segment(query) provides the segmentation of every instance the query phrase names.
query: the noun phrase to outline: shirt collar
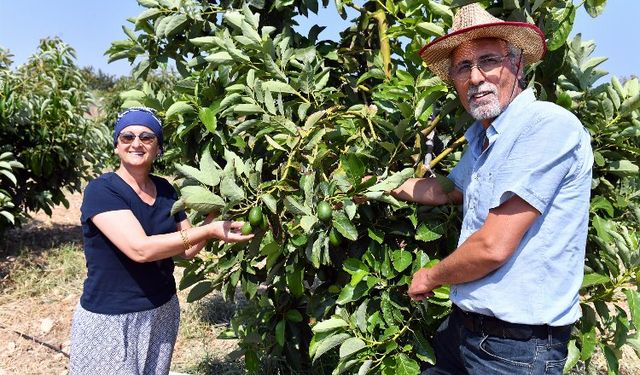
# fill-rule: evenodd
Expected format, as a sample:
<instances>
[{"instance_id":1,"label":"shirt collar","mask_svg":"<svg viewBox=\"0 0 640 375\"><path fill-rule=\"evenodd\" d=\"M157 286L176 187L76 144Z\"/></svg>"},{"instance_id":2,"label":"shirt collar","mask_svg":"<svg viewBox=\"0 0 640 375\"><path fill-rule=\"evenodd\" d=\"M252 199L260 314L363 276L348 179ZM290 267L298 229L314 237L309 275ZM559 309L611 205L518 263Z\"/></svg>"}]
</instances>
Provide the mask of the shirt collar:
<instances>
[{"instance_id":1,"label":"shirt collar","mask_svg":"<svg viewBox=\"0 0 640 375\"><path fill-rule=\"evenodd\" d=\"M491 143L508 125L508 121L504 119L510 118L509 114L526 105L535 101L536 100L535 95L532 89L530 88L524 90L516 96L503 112L496 118L487 129L486 134L482 125L479 121L475 121L467 130L464 135L470 144L476 144L478 141L478 137L484 138L485 134Z\"/></svg>"}]
</instances>

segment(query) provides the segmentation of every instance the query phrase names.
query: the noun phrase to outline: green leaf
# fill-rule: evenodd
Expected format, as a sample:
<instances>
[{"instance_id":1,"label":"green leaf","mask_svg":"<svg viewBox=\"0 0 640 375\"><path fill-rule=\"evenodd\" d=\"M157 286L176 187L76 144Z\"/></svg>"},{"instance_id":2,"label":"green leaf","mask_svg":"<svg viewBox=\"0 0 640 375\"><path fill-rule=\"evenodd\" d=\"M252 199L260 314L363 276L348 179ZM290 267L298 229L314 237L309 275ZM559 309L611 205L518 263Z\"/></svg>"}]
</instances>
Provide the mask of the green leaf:
<instances>
[{"instance_id":1,"label":"green leaf","mask_svg":"<svg viewBox=\"0 0 640 375\"><path fill-rule=\"evenodd\" d=\"M183 29L186 24L188 20L187 16L183 14L176 14L169 16L162 20L167 20L162 31L162 34L160 35L168 37L176 34Z\"/></svg>"},{"instance_id":2,"label":"green leaf","mask_svg":"<svg viewBox=\"0 0 640 375\"><path fill-rule=\"evenodd\" d=\"M357 212L357 205L350 199L345 199L342 201L343 207L343 209L350 220L353 220Z\"/></svg>"},{"instance_id":3,"label":"green leaf","mask_svg":"<svg viewBox=\"0 0 640 375\"><path fill-rule=\"evenodd\" d=\"M373 228L368 228L368 236L376 242L380 244L382 244L384 240L384 232L380 230L377 230Z\"/></svg>"},{"instance_id":4,"label":"green leaf","mask_svg":"<svg viewBox=\"0 0 640 375\"><path fill-rule=\"evenodd\" d=\"M317 343L315 354L313 358L313 363L316 360L328 351L337 346L341 344L347 339L351 337L348 333L344 333L332 335L327 337Z\"/></svg>"},{"instance_id":5,"label":"green leaf","mask_svg":"<svg viewBox=\"0 0 640 375\"><path fill-rule=\"evenodd\" d=\"M286 152L288 151L278 143L272 138L268 135L265 134L264 136L267 141L268 144L270 145L275 149Z\"/></svg>"},{"instance_id":6,"label":"green leaf","mask_svg":"<svg viewBox=\"0 0 640 375\"><path fill-rule=\"evenodd\" d=\"M564 45L572 29L576 12L574 5L570 5L565 8L555 8L552 12L552 21L548 30L547 34L549 38L547 45L548 51L554 51Z\"/></svg>"},{"instance_id":7,"label":"green leaf","mask_svg":"<svg viewBox=\"0 0 640 375\"><path fill-rule=\"evenodd\" d=\"M352 241L357 240L358 236L358 232L356 228L342 211L337 211L333 213L333 227L344 237Z\"/></svg>"},{"instance_id":8,"label":"green leaf","mask_svg":"<svg viewBox=\"0 0 640 375\"><path fill-rule=\"evenodd\" d=\"M217 46L216 40L220 39L219 38L214 36L204 36L202 37L198 37L189 39L190 42L198 47L209 48L216 46Z\"/></svg>"},{"instance_id":9,"label":"green leaf","mask_svg":"<svg viewBox=\"0 0 640 375\"><path fill-rule=\"evenodd\" d=\"M437 3L436 1L430 0L428 2L428 7L432 14L434 14L442 17L450 21L453 17L453 13L450 8L451 7L441 4Z\"/></svg>"},{"instance_id":10,"label":"green leaf","mask_svg":"<svg viewBox=\"0 0 640 375\"><path fill-rule=\"evenodd\" d=\"M261 196L261 198L263 202L272 213L277 214L277 203L275 199L271 194L267 193Z\"/></svg>"},{"instance_id":11,"label":"green leaf","mask_svg":"<svg viewBox=\"0 0 640 375\"><path fill-rule=\"evenodd\" d=\"M223 196L223 197L227 198L232 202L236 202L240 201L245 198L244 190L238 186L233 178L228 176L222 178L220 185L220 192Z\"/></svg>"},{"instance_id":12,"label":"green leaf","mask_svg":"<svg viewBox=\"0 0 640 375\"><path fill-rule=\"evenodd\" d=\"M359 369L358 374L359 375L366 375L369 371L371 367L373 364L373 360L367 359L369 360L365 360Z\"/></svg>"},{"instance_id":13,"label":"green leaf","mask_svg":"<svg viewBox=\"0 0 640 375\"><path fill-rule=\"evenodd\" d=\"M138 4L139 4L144 7L148 8L152 8L160 6L159 5L159 3L155 0L137 0Z\"/></svg>"},{"instance_id":14,"label":"green leaf","mask_svg":"<svg viewBox=\"0 0 640 375\"><path fill-rule=\"evenodd\" d=\"M594 151L594 160L596 165L600 167L602 167L606 164L606 160L605 159L601 153L597 151Z\"/></svg>"},{"instance_id":15,"label":"green leaf","mask_svg":"<svg viewBox=\"0 0 640 375\"><path fill-rule=\"evenodd\" d=\"M234 60L233 58L228 52L224 51L220 51L207 56L205 58L206 61L216 64L224 64L235 61Z\"/></svg>"},{"instance_id":16,"label":"green leaf","mask_svg":"<svg viewBox=\"0 0 640 375\"><path fill-rule=\"evenodd\" d=\"M178 101L174 103L166 110L165 116L166 118L170 118L176 115L179 115L187 113L194 112L194 110L192 106L188 103L183 101Z\"/></svg>"},{"instance_id":17,"label":"green leaf","mask_svg":"<svg viewBox=\"0 0 640 375\"><path fill-rule=\"evenodd\" d=\"M600 346L603 351L608 367L607 371L608 375L619 374L619 364L618 357L616 354L615 350L608 345L601 344Z\"/></svg>"},{"instance_id":18,"label":"green leaf","mask_svg":"<svg viewBox=\"0 0 640 375\"><path fill-rule=\"evenodd\" d=\"M367 191L374 192L388 192L396 188L414 175L414 171L413 168L406 168L401 171L393 174L384 180L370 187Z\"/></svg>"},{"instance_id":19,"label":"green leaf","mask_svg":"<svg viewBox=\"0 0 640 375\"><path fill-rule=\"evenodd\" d=\"M341 164L346 174L349 179L354 185L358 185L362 179L365 171L365 165L360 159L357 154L352 153L348 153L340 156Z\"/></svg>"},{"instance_id":20,"label":"green leaf","mask_svg":"<svg viewBox=\"0 0 640 375\"><path fill-rule=\"evenodd\" d=\"M637 290L625 289L624 292L627 298L627 302L634 326L638 329L640 329L640 295Z\"/></svg>"},{"instance_id":21,"label":"green leaf","mask_svg":"<svg viewBox=\"0 0 640 375\"><path fill-rule=\"evenodd\" d=\"M193 302L201 299L205 296L210 293L214 290L213 285L210 281L204 281L195 285L189 292L187 296L187 302Z\"/></svg>"},{"instance_id":22,"label":"green leaf","mask_svg":"<svg viewBox=\"0 0 640 375\"><path fill-rule=\"evenodd\" d=\"M4 217L12 224L16 223L15 222L15 216L12 214L6 211L0 211L0 215Z\"/></svg>"},{"instance_id":23,"label":"green leaf","mask_svg":"<svg viewBox=\"0 0 640 375\"><path fill-rule=\"evenodd\" d=\"M322 110L317 112L316 112L308 116L306 120L303 128L306 130L310 130L324 115L326 111Z\"/></svg>"},{"instance_id":24,"label":"green leaf","mask_svg":"<svg viewBox=\"0 0 640 375\"><path fill-rule=\"evenodd\" d=\"M419 332L414 332L414 349L417 357L424 362L432 364L435 364L436 359L434 350L428 340Z\"/></svg>"},{"instance_id":25,"label":"green leaf","mask_svg":"<svg viewBox=\"0 0 640 375\"><path fill-rule=\"evenodd\" d=\"M563 373L568 373L577 363L580 359L580 352L576 345L576 340L572 338L568 344L568 354L567 359L565 363Z\"/></svg>"},{"instance_id":26,"label":"green leaf","mask_svg":"<svg viewBox=\"0 0 640 375\"><path fill-rule=\"evenodd\" d=\"M586 0L584 4L585 8L585 9L589 15L593 18L594 18L600 15L604 10L606 3L607 0Z\"/></svg>"},{"instance_id":27,"label":"green leaf","mask_svg":"<svg viewBox=\"0 0 640 375\"><path fill-rule=\"evenodd\" d=\"M421 22L416 25L416 27L421 34L426 37L434 36L439 37L444 35L445 33L444 29L440 26L436 24L428 22Z\"/></svg>"},{"instance_id":28,"label":"green leaf","mask_svg":"<svg viewBox=\"0 0 640 375\"><path fill-rule=\"evenodd\" d=\"M276 340L279 346L283 347L285 342L285 331L286 321L282 320L277 323L275 330L275 334Z\"/></svg>"},{"instance_id":29,"label":"green leaf","mask_svg":"<svg viewBox=\"0 0 640 375\"><path fill-rule=\"evenodd\" d=\"M365 342L360 339L355 337L351 337L343 342L339 350L340 359L343 360L351 356L366 347Z\"/></svg>"},{"instance_id":30,"label":"green leaf","mask_svg":"<svg viewBox=\"0 0 640 375\"><path fill-rule=\"evenodd\" d=\"M318 222L318 218L316 216L312 215L306 215L301 218L300 223L301 228L306 232L310 232L313 226Z\"/></svg>"},{"instance_id":31,"label":"green leaf","mask_svg":"<svg viewBox=\"0 0 640 375\"><path fill-rule=\"evenodd\" d=\"M339 328L346 327L350 324L344 320L339 318L334 317L327 320L322 321L318 323L312 327L312 332L316 333L328 332Z\"/></svg>"},{"instance_id":32,"label":"green leaf","mask_svg":"<svg viewBox=\"0 0 640 375\"><path fill-rule=\"evenodd\" d=\"M153 18L158 15L162 13L160 9L155 8L151 8L146 10L139 14L137 18L136 19L136 24L144 21L148 19Z\"/></svg>"},{"instance_id":33,"label":"green leaf","mask_svg":"<svg viewBox=\"0 0 640 375\"><path fill-rule=\"evenodd\" d=\"M254 43L256 44L260 44L261 42L261 38L259 34L255 28L248 22L242 22L241 27L242 35L246 37Z\"/></svg>"},{"instance_id":34,"label":"green leaf","mask_svg":"<svg viewBox=\"0 0 640 375\"><path fill-rule=\"evenodd\" d=\"M614 213L614 209L612 204L605 198L601 196L596 196L592 198L590 206L592 211L596 212L596 211L601 209L605 211L609 216L609 217L613 217Z\"/></svg>"},{"instance_id":35,"label":"green leaf","mask_svg":"<svg viewBox=\"0 0 640 375\"><path fill-rule=\"evenodd\" d=\"M596 273L589 273L584 276L583 281L580 289L595 285L600 285L605 284L611 282L611 279L607 276Z\"/></svg>"},{"instance_id":36,"label":"green leaf","mask_svg":"<svg viewBox=\"0 0 640 375\"><path fill-rule=\"evenodd\" d=\"M262 88L268 90L272 92L286 93L293 94L297 94L297 91L287 83L279 81L264 81L266 82L262 82Z\"/></svg>"},{"instance_id":37,"label":"green leaf","mask_svg":"<svg viewBox=\"0 0 640 375\"><path fill-rule=\"evenodd\" d=\"M348 284L343 287L336 301L337 305L343 305L350 302L355 301L359 299L367 292L368 288L366 282L361 282L356 285ZM355 278L358 275L354 275Z\"/></svg>"},{"instance_id":38,"label":"green leaf","mask_svg":"<svg viewBox=\"0 0 640 375\"><path fill-rule=\"evenodd\" d=\"M321 263L322 252L328 248L328 237L324 231L318 233L318 235L314 242L308 242L306 250L306 254L307 259L311 262L314 268L319 268Z\"/></svg>"},{"instance_id":39,"label":"green leaf","mask_svg":"<svg viewBox=\"0 0 640 375\"><path fill-rule=\"evenodd\" d=\"M304 294L304 286L303 281L304 273L304 269L300 268L286 273L287 286L292 295L297 298Z\"/></svg>"},{"instance_id":40,"label":"green leaf","mask_svg":"<svg viewBox=\"0 0 640 375\"><path fill-rule=\"evenodd\" d=\"M621 116L625 116L629 114L639 108L640 108L640 94L637 94L632 97L625 99L621 105L620 110L620 114Z\"/></svg>"},{"instance_id":41,"label":"green leaf","mask_svg":"<svg viewBox=\"0 0 640 375\"><path fill-rule=\"evenodd\" d=\"M416 231L415 238L418 240L426 242L430 242L440 238L443 234L435 230L439 228L439 227L434 228L434 230L430 229L426 223L421 223Z\"/></svg>"},{"instance_id":42,"label":"green leaf","mask_svg":"<svg viewBox=\"0 0 640 375\"><path fill-rule=\"evenodd\" d=\"M400 354L396 356L395 375L416 375L420 374L420 368L417 362L409 357L404 353L400 353Z\"/></svg>"},{"instance_id":43,"label":"green leaf","mask_svg":"<svg viewBox=\"0 0 640 375\"><path fill-rule=\"evenodd\" d=\"M175 164L175 167L178 172L184 176L190 178L194 179L201 183L212 187L217 185L220 181L220 171L216 169L212 169L209 173L203 172L196 168L186 165Z\"/></svg>"},{"instance_id":44,"label":"green leaf","mask_svg":"<svg viewBox=\"0 0 640 375\"><path fill-rule=\"evenodd\" d=\"M639 338L637 333L635 336L633 336L627 337L626 344L630 346L635 352L638 357L640 357L640 336Z\"/></svg>"},{"instance_id":45,"label":"green leaf","mask_svg":"<svg viewBox=\"0 0 640 375\"><path fill-rule=\"evenodd\" d=\"M218 209L224 207L225 201L220 197L207 189L200 186L186 186L181 189L182 199L187 207L202 213L208 213Z\"/></svg>"},{"instance_id":46,"label":"green leaf","mask_svg":"<svg viewBox=\"0 0 640 375\"><path fill-rule=\"evenodd\" d=\"M360 260L355 258L347 258L343 263L343 269L348 273L352 275L363 271L366 273L370 272L369 271L369 267Z\"/></svg>"},{"instance_id":47,"label":"green leaf","mask_svg":"<svg viewBox=\"0 0 640 375\"><path fill-rule=\"evenodd\" d=\"M611 237L608 231L611 229L611 225L609 221L600 217L595 213L591 222L592 225L596 230L598 237L605 242L611 241Z\"/></svg>"},{"instance_id":48,"label":"green leaf","mask_svg":"<svg viewBox=\"0 0 640 375\"><path fill-rule=\"evenodd\" d=\"M401 272L405 270L406 268L410 266L413 260L411 253L407 251L403 250L394 250L392 257L392 262L394 267L396 271Z\"/></svg>"},{"instance_id":49,"label":"green leaf","mask_svg":"<svg viewBox=\"0 0 640 375\"><path fill-rule=\"evenodd\" d=\"M264 110L259 106L255 104L252 104L244 103L242 104L238 104L234 106L233 105L233 110L235 113L244 114L249 114L264 113Z\"/></svg>"},{"instance_id":50,"label":"green leaf","mask_svg":"<svg viewBox=\"0 0 640 375\"><path fill-rule=\"evenodd\" d=\"M236 11L225 11L224 14L223 19L228 23L238 29L241 29L242 23L244 17L243 16L240 12Z\"/></svg>"},{"instance_id":51,"label":"green leaf","mask_svg":"<svg viewBox=\"0 0 640 375\"><path fill-rule=\"evenodd\" d=\"M204 124L206 128L210 133L214 133L216 129L217 125L216 116L216 112L210 108L201 108L199 112L199 117L200 121Z\"/></svg>"},{"instance_id":52,"label":"green leaf","mask_svg":"<svg viewBox=\"0 0 640 375\"><path fill-rule=\"evenodd\" d=\"M632 162L628 160L614 160L610 161L607 170L611 173L623 177L628 176L639 175L639 167Z\"/></svg>"},{"instance_id":53,"label":"green leaf","mask_svg":"<svg viewBox=\"0 0 640 375\"><path fill-rule=\"evenodd\" d=\"M296 309L291 309L287 311L286 315L286 319L292 322L298 323L302 322L303 318L302 314Z\"/></svg>"},{"instance_id":54,"label":"green leaf","mask_svg":"<svg viewBox=\"0 0 640 375\"><path fill-rule=\"evenodd\" d=\"M305 206L298 201L296 197L290 196L286 196L284 200L284 204L286 209L290 212L295 215L304 215L311 216L312 214L310 207Z\"/></svg>"},{"instance_id":55,"label":"green leaf","mask_svg":"<svg viewBox=\"0 0 640 375\"><path fill-rule=\"evenodd\" d=\"M620 131L619 136L625 138L640 137L640 126L634 125L636 126L630 126L626 128L621 132Z\"/></svg>"},{"instance_id":56,"label":"green leaf","mask_svg":"<svg viewBox=\"0 0 640 375\"><path fill-rule=\"evenodd\" d=\"M145 99L146 95L143 91L137 90L133 89L135 90L130 90L123 92L120 93L119 96L123 101L133 100L136 101L141 101Z\"/></svg>"},{"instance_id":57,"label":"green leaf","mask_svg":"<svg viewBox=\"0 0 640 375\"><path fill-rule=\"evenodd\" d=\"M582 360L586 360L591 357L595 348L597 339L596 338L596 327L592 326L587 332L582 332L580 336L582 344L581 357Z\"/></svg>"}]
</instances>

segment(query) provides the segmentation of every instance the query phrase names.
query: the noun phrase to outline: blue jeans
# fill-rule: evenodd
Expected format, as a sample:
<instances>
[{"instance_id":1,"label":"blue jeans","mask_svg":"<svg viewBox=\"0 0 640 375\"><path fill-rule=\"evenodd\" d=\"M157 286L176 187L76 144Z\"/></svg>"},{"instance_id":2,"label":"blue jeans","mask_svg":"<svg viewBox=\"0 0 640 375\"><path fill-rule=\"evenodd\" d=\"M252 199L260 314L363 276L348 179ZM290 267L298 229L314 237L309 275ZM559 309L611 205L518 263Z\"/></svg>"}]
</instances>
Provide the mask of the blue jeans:
<instances>
[{"instance_id":1,"label":"blue jeans","mask_svg":"<svg viewBox=\"0 0 640 375\"><path fill-rule=\"evenodd\" d=\"M466 328L458 314L452 313L441 325L435 334L433 344L437 362L435 366L424 371L422 375L443 374L475 374L479 375L494 374L512 375L517 374L556 374L561 375L567 358L567 345L569 337L551 337L541 338L533 337L527 340L518 340L487 335L481 332L472 332Z\"/></svg>"}]
</instances>

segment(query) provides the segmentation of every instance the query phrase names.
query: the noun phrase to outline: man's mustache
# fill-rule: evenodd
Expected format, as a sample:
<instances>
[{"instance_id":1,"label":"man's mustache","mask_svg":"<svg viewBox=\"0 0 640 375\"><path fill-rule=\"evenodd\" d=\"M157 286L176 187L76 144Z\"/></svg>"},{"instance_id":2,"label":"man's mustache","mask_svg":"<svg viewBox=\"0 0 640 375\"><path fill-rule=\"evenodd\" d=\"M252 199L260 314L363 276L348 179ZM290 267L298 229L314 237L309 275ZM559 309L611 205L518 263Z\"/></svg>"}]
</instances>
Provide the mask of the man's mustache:
<instances>
[{"instance_id":1,"label":"man's mustache","mask_svg":"<svg viewBox=\"0 0 640 375\"><path fill-rule=\"evenodd\" d=\"M497 94L497 88L496 86L492 84L487 82L484 82L479 85L472 85L468 88L467 95L467 99L469 102L472 98L472 96L478 93L483 92L489 92L495 94Z\"/></svg>"}]
</instances>

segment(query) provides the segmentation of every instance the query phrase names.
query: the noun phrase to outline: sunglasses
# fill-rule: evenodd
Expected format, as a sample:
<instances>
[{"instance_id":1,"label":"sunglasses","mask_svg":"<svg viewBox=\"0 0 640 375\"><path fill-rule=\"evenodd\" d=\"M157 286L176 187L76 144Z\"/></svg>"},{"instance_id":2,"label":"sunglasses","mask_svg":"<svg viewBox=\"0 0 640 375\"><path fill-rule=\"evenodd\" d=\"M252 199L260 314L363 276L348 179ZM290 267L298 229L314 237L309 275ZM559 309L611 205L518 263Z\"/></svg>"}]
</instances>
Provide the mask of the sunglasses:
<instances>
[{"instance_id":1,"label":"sunglasses","mask_svg":"<svg viewBox=\"0 0 640 375\"><path fill-rule=\"evenodd\" d=\"M133 143L136 138L138 138L142 144L149 145L153 143L157 138L155 134L150 132L143 132L137 135L130 132L120 133L118 137L119 142L123 144L129 144Z\"/></svg>"}]
</instances>

